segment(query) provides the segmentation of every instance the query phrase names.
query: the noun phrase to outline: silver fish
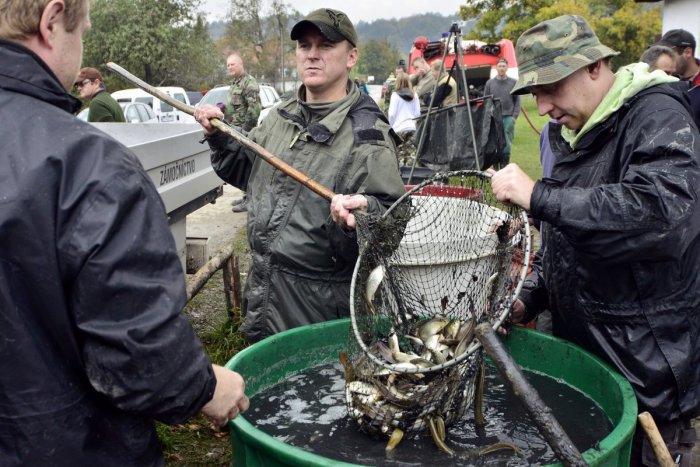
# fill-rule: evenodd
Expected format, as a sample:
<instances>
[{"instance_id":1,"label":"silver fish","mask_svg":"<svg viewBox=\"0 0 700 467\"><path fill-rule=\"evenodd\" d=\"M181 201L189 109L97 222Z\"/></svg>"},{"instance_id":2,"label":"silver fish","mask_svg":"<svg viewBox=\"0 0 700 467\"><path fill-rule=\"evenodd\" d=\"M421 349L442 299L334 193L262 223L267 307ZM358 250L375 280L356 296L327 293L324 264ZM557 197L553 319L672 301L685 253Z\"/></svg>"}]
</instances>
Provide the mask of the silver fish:
<instances>
[{"instance_id":1,"label":"silver fish","mask_svg":"<svg viewBox=\"0 0 700 467\"><path fill-rule=\"evenodd\" d=\"M383 265L379 265L372 270L369 275L367 281L365 291L365 297L369 308L371 312L375 311L373 303L374 296L377 290L385 275L385 269Z\"/></svg>"}]
</instances>

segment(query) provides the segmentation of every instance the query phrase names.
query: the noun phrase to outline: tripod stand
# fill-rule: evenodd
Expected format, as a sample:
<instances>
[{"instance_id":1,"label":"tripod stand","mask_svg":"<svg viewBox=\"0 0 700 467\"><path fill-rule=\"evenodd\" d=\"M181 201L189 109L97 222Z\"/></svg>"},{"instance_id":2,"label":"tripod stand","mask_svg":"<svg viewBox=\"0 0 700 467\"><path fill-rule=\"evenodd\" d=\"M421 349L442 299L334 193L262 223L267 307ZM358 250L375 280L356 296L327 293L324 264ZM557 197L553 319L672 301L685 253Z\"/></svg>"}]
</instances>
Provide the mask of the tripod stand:
<instances>
[{"instance_id":1,"label":"tripod stand","mask_svg":"<svg viewBox=\"0 0 700 467\"><path fill-rule=\"evenodd\" d=\"M445 71L445 62L448 54L451 41L454 41L454 47L455 61L458 66L456 67L459 77L457 83L458 93L458 99L464 97L467 106L470 106L469 99L469 88L465 70L461 34L461 30L457 23L453 23L450 29L448 38L446 39L438 76L440 78ZM423 125L418 136L418 144L416 148L416 155L408 179L407 184L411 184L411 179L420 154L424 144L430 119L435 103L436 93L439 83L439 79L436 80L428 107ZM471 109L469 107L468 112L468 121L473 147L476 169L481 167L476 140ZM450 108L462 105L458 103ZM450 71L447 82L449 82Z\"/></svg>"}]
</instances>

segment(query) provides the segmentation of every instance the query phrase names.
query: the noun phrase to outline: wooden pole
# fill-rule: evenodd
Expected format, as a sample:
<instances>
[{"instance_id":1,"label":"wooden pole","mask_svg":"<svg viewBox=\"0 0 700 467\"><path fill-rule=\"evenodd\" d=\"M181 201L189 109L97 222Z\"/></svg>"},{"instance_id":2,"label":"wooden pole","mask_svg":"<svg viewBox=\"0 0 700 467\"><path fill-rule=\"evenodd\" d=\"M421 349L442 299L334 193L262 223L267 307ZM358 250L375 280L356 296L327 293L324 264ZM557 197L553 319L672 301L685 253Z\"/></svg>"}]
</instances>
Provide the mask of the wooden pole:
<instances>
[{"instance_id":1,"label":"wooden pole","mask_svg":"<svg viewBox=\"0 0 700 467\"><path fill-rule=\"evenodd\" d=\"M529 383L518 366L507 352L491 327L489 323L481 323L476 328L475 333L487 353L535 423L538 429L564 466L584 467L588 465L552 413L550 408L546 405L537 392Z\"/></svg>"},{"instance_id":2,"label":"wooden pole","mask_svg":"<svg viewBox=\"0 0 700 467\"><path fill-rule=\"evenodd\" d=\"M223 267L223 281L225 298L227 314L228 319L232 320L234 316L233 309L234 311L233 286L233 257L229 256L225 261Z\"/></svg>"},{"instance_id":3,"label":"wooden pole","mask_svg":"<svg viewBox=\"0 0 700 467\"><path fill-rule=\"evenodd\" d=\"M267 150L232 128L224 122L218 119L209 120L212 125L220 131L232 136L239 143L258 154L263 160L309 189L330 201L335 193L311 178L311 177L289 165ZM194 114L194 108L178 100L150 85L113 62L109 62L106 67L115 72L150 94L178 109L190 115Z\"/></svg>"},{"instance_id":4,"label":"wooden pole","mask_svg":"<svg viewBox=\"0 0 700 467\"><path fill-rule=\"evenodd\" d=\"M189 279L186 285L187 301L188 301L197 294L208 280L221 268L224 263L233 254L233 243L231 243L226 246L213 257Z\"/></svg>"},{"instance_id":5,"label":"wooden pole","mask_svg":"<svg viewBox=\"0 0 700 467\"><path fill-rule=\"evenodd\" d=\"M242 289L240 271L240 265L238 256L234 256L233 259L232 290L233 308L240 311L242 306Z\"/></svg>"},{"instance_id":6,"label":"wooden pole","mask_svg":"<svg viewBox=\"0 0 700 467\"><path fill-rule=\"evenodd\" d=\"M676 466L666 445L657 427L653 418L649 412L643 412L638 415L638 420L644 431L652 447L658 462L661 467L674 467Z\"/></svg>"}]
</instances>

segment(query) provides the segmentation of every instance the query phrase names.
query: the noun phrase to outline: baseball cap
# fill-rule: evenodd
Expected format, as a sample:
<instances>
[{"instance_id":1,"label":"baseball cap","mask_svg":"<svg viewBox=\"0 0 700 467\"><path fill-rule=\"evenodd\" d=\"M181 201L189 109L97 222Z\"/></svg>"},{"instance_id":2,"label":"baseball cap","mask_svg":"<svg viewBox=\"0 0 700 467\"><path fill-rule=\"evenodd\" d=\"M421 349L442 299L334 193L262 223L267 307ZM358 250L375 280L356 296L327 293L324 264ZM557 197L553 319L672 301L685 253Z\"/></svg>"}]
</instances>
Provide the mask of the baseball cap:
<instances>
[{"instance_id":1,"label":"baseball cap","mask_svg":"<svg viewBox=\"0 0 700 467\"><path fill-rule=\"evenodd\" d=\"M566 15L542 22L523 33L517 41L516 54L518 65L519 79L510 94L524 94L528 92L528 87L553 83L560 81L578 70L601 59L620 54L607 46L602 45L590 26L583 17L576 15Z\"/></svg>"},{"instance_id":2,"label":"baseball cap","mask_svg":"<svg viewBox=\"0 0 700 467\"><path fill-rule=\"evenodd\" d=\"M337 10L327 8L323 8L310 12L304 19L300 21L292 28L290 36L292 40L298 40L306 26L313 26L319 30L328 40L335 42L339 42L343 40L347 40L355 47L358 41L356 32L352 23L345 13Z\"/></svg>"},{"instance_id":3,"label":"baseball cap","mask_svg":"<svg viewBox=\"0 0 700 467\"><path fill-rule=\"evenodd\" d=\"M75 83L80 83L86 79L98 79L101 81L103 81L101 73L96 68L88 67L83 67L79 72L76 78Z\"/></svg>"},{"instance_id":4,"label":"baseball cap","mask_svg":"<svg viewBox=\"0 0 700 467\"><path fill-rule=\"evenodd\" d=\"M688 31L681 29L673 29L666 32L657 43L658 44L683 48L689 47L695 50L696 46L696 42L694 36Z\"/></svg>"}]
</instances>

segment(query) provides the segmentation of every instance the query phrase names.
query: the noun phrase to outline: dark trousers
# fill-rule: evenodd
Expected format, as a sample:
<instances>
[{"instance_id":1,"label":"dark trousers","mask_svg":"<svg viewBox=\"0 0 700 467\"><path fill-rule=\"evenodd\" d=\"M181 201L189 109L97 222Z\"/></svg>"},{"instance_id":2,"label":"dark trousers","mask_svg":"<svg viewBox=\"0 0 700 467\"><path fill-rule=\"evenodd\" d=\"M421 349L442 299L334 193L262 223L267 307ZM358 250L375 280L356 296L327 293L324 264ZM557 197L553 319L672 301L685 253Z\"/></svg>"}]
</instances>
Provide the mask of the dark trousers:
<instances>
[{"instance_id":1,"label":"dark trousers","mask_svg":"<svg viewBox=\"0 0 700 467\"><path fill-rule=\"evenodd\" d=\"M672 458L678 467L691 467L691 452L697 440L697 435L689 420L678 420L661 425L663 424L656 424L670 452ZM654 467L659 466L656 457L649 441L640 425L638 424L633 440L630 462L630 467Z\"/></svg>"}]
</instances>

